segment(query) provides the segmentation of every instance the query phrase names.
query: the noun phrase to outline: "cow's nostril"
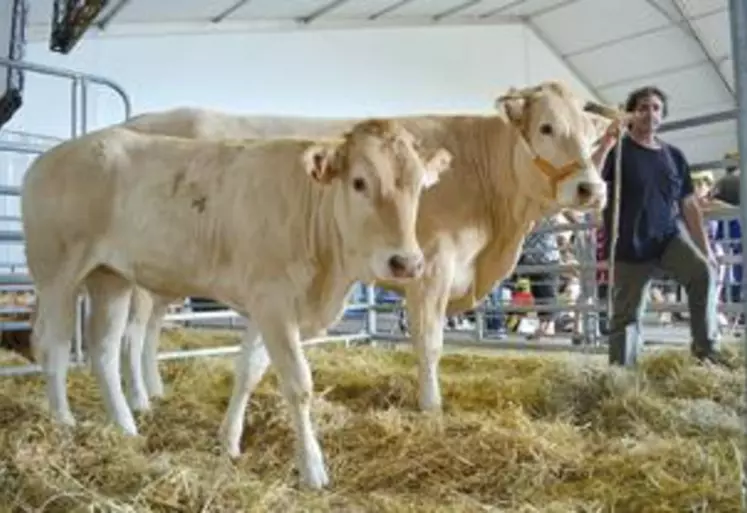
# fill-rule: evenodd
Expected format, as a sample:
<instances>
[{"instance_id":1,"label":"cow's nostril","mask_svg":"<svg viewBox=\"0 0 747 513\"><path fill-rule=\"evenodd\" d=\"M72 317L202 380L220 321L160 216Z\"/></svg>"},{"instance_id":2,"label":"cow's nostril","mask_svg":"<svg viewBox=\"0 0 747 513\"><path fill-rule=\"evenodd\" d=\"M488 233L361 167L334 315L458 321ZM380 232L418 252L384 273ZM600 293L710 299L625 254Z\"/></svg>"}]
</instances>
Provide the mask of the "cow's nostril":
<instances>
[{"instance_id":1,"label":"cow's nostril","mask_svg":"<svg viewBox=\"0 0 747 513\"><path fill-rule=\"evenodd\" d=\"M580 197L584 199L589 199L593 195L594 189L592 185L585 182L578 185L577 192Z\"/></svg>"},{"instance_id":2,"label":"cow's nostril","mask_svg":"<svg viewBox=\"0 0 747 513\"><path fill-rule=\"evenodd\" d=\"M395 255L389 258L389 266L391 270L395 273L401 273L405 271L407 267L407 260L403 257L399 255Z\"/></svg>"}]
</instances>

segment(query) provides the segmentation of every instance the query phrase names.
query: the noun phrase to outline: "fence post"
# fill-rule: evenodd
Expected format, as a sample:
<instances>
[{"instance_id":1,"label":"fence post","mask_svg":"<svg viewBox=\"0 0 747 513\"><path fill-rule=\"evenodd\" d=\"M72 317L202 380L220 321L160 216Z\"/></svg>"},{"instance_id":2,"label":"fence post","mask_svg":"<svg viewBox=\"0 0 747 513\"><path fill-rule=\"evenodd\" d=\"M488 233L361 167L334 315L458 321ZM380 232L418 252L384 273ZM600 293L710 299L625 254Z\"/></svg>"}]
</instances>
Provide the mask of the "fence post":
<instances>
[{"instance_id":1,"label":"fence post","mask_svg":"<svg viewBox=\"0 0 747 513\"><path fill-rule=\"evenodd\" d=\"M374 348L376 344L377 328L376 294L375 287L373 284L366 284L366 301L367 305L366 314L367 321L366 324L366 331L370 338L370 345Z\"/></svg>"}]
</instances>

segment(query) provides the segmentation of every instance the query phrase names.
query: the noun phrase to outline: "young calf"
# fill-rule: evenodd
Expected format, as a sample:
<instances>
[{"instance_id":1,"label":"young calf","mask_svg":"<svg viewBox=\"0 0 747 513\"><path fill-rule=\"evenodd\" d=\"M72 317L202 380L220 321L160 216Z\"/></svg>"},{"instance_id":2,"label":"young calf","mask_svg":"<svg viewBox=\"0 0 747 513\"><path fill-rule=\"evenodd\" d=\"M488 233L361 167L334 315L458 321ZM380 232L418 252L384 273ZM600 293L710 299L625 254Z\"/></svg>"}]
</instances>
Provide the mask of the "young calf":
<instances>
[{"instance_id":1,"label":"young calf","mask_svg":"<svg viewBox=\"0 0 747 513\"><path fill-rule=\"evenodd\" d=\"M451 154L437 149L425 164L410 133L392 121L360 121L339 140L282 139L237 143L187 139L143 134L121 127L110 127L61 144L37 158L23 179L21 201L28 267L36 285L37 308L32 335L32 347L46 374L48 398L53 416L62 423L74 425L65 386L74 321L75 295L85 287L92 303L87 343L94 373L101 387L109 415L126 433L138 433L119 380L119 347L125 327L133 283L164 297L205 296L221 301L252 320L278 372L298 441L298 463L303 483L319 489L328 482L324 461L310 420L311 374L299 341L339 320L353 282L380 280L406 281L421 276L424 259L415 231L420 194L450 165Z\"/></svg>"}]
</instances>

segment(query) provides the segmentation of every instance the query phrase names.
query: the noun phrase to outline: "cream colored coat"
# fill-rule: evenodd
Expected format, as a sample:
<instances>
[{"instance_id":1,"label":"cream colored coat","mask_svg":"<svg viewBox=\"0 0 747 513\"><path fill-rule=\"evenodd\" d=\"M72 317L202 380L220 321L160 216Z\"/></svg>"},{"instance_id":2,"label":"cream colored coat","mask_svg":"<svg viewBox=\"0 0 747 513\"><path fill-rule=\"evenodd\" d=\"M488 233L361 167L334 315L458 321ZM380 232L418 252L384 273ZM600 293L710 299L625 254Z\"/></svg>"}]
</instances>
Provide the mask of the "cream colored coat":
<instances>
[{"instance_id":1,"label":"cream colored coat","mask_svg":"<svg viewBox=\"0 0 747 513\"><path fill-rule=\"evenodd\" d=\"M310 420L311 375L299 341L338 321L345 307L348 292L356 281L387 280L404 281L421 276L424 260L415 232L420 192L438 181L440 173L449 167L450 155L442 150L430 154L427 164L416 149L411 135L396 123L378 120L355 124L340 140L277 139L254 142L224 142L146 134L121 127L104 129L61 144L36 159L23 179L21 199L27 261L36 288L37 309L33 327L34 352L44 368L51 412L61 423L75 423L66 398L65 379L74 327L75 292L85 288L92 302L87 338L90 359L110 416L126 433L137 434L136 424L121 389L118 358L133 282L162 297L200 295L215 298L254 320L254 339L261 334L270 359L277 368L299 442L298 463L303 482L317 489L327 483L326 469Z\"/></svg>"}]
</instances>

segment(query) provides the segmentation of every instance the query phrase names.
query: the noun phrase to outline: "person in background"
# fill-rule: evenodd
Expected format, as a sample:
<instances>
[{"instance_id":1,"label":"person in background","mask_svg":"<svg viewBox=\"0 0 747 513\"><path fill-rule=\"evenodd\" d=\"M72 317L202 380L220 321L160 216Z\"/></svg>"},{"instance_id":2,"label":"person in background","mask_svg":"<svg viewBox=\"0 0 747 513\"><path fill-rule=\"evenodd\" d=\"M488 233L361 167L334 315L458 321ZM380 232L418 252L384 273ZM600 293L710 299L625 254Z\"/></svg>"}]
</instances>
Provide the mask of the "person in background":
<instances>
[{"instance_id":1,"label":"person in background","mask_svg":"<svg viewBox=\"0 0 747 513\"><path fill-rule=\"evenodd\" d=\"M491 308L491 312L485 314L485 329L489 331L491 336L499 339L503 339L507 336L506 317L504 310L505 306L511 301L511 291L505 282L499 282L491 292L487 299L487 305Z\"/></svg>"},{"instance_id":2,"label":"person in background","mask_svg":"<svg viewBox=\"0 0 747 513\"><path fill-rule=\"evenodd\" d=\"M699 360L726 365L726 360L717 348L718 328L715 321L712 292L717 264L706 235L703 217L695 195L687 161L684 154L679 148L660 139L656 133L668 110L668 99L664 92L655 86L646 86L631 92L625 103L628 130L618 147L617 140L621 122L612 122L592 158L602 172L610 190L614 190L614 169L616 152L622 152L619 236L616 244L613 281L614 291L613 309L609 332L609 361L611 365L632 366L636 364L639 351L642 346L641 323L646 291L654 271L660 269L671 276L687 290L692 337L691 354ZM611 234L613 207L611 201L603 214L604 233ZM679 222L684 222L689 238L680 232Z\"/></svg>"},{"instance_id":3,"label":"person in background","mask_svg":"<svg viewBox=\"0 0 747 513\"><path fill-rule=\"evenodd\" d=\"M726 174L714 184L712 191L712 198L731 206L740 206L740 170L737 165L726 166ZM739 217L719 223L716 240L729 242L722 242L727 254L741 261L742 250L741 237L741 227ZM726 265L727 271L724 277L727 284L722 290L721 298L725 303L737 304L741 302L742 298L741 288L743 267L741 263ZM735 314L735 324L744 325L744 314ZM726 154L725 159L736 159L736 154Z\"/></svg>"},{"instance_id":4,"label":"person in background","mask_svg":"<svg viewBox=\"0 0 747 513\"><path fill-rule=\"evenodd\" d=\"M721 208L729 208L729 204L714 197L713 192L714 182L713 171L709 170L704 170L691 173L695 194L701 209L705 212L712 211ZM707 232L712 251L718 260L721 260L726 254L722 243L718 242L718 233L721 223L716 219L707 220ZM717 282L714 293L717 303L721 297L721 294L726 276L727 266L719 262L717 277ZM720 327L724 327L729 324L724 314L718 313L718 321Z\"/></svg>"},{"instance_id":5,"label":"person in background","mask_svg":"<svg viewBox=\"0 0 747 513\"><path fill-rule=\"evenodd\" d=\"M558 265L561 260L557 237L554 227L565 222L565 217L561 214L541 219L526 238L522 249L522 253L518 262L518 266L549 266ZM533 271L517 271L516 276L529 279L531 292L535 305L549 306L556 302L559 285L559 273L555 270L535 270ZM539 319L539 328L528 338L538 338L544 336L550 336L555 334L555 323L556 313L545 310L536 312Z\"/></svg>"}]
</instances>

